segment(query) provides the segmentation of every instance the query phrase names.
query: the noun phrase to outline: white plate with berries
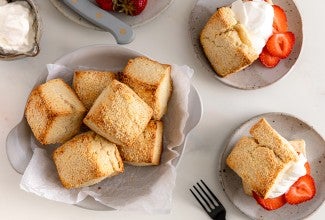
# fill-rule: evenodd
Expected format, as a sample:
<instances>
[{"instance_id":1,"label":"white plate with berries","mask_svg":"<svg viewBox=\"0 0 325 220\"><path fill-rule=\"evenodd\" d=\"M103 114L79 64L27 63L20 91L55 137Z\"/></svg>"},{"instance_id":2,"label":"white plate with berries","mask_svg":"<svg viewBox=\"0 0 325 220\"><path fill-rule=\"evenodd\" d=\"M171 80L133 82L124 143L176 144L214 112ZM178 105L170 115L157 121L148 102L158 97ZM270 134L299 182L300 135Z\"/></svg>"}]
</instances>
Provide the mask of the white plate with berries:
<instances>
[{"instance_id":1,"label":"white plate with berries","mask_svg":"<svg viewBox=\"0 0 325 220\"><path fill-rule=\"evenodd\" d=\"M211 16L219 7L230 6L235 0L198 0L191 13L189 21L189 32L196 55L201 62L204 68L219 80L229 86L240 89L248 90L257 89L271 85L284 77L292 69L298 58L302 48L303 37L302 22L301 16L297 7L293 0L273 0L273 5L279 6L274 10L273 33L268 40L263 50L266 48L270 49L268 56L263 51L260 55L259 58L246 68L236 73L230 74L224 77L218 76L214 71L203 51L200 41L200 34L203 28ZM271 57L269 53L272 52Z\"/></svg>"},{"instance_id":2,"label":"white plate with berries","mask_svg":"<svg viewBox=\"0 0 325 220\"><path fill-rule=\"evenodd\" d=\"M91 2L108 11L115 16L124 22L132 27L140 26L156 18L157 17L172 4L173 0L88 0ZM71 9L60 0L51 0L51 2L55 7L59 11L65 16L75 22L85 27L97 30L103 30L96 26L79 15ZM129 5L136 5L133 7ZM120 12L113 12L116 11L122 11ZM130 10L132 15L129 14ZM112 4L115 5L117 6L112 6Z\"/></svg>"},{"instance_id":3,"label":"white plate with berries","mask_svg":"<svg viewBox=\"0 0 325 220\"><path fill-rule=\"evenodd\" d=\"M315 129L302 120L292 115L286 113L272 112L256 116L241 124L230 136L222 153L220 158L219 177L222 187L227 196L232 203L236 207L243 213L253 219L284 219L288 220L305 219L321 206L325 199L325 141ZM314 181L314 184L311 184L305 175L296 181L284 196L285 198L280 205L278 200L270 201L257 201L252 197L245 194L243 188L241 179L226 163L226 159L232 150L236 142L243 136L250 136L249 131L252 126L258 122L261 118L265 118L270 125L282 136L289 141L294 140L304 140L306 144L305 149L306 158L310 168L308 172ZM296 189L302 182L306 190L300 185L301 189ZM295 203L295 205L288 204Z\"/></svg>"}]
</instances>

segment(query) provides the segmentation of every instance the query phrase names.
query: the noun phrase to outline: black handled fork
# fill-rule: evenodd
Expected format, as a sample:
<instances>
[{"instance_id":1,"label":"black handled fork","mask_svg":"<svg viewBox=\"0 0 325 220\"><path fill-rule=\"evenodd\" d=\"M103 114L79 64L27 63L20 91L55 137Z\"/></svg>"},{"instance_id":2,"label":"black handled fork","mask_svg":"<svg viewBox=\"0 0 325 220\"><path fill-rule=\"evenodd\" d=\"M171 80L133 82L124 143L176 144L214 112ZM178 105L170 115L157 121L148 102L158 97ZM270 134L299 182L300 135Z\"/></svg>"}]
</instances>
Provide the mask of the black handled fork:
<instances>
[{"instance_id":1,"label":"black handled fork","mask_svg":"<svg viewBox=\"0 0 325 220\"><path fill-rule=\"evenodd\" d=\"M195 193L191 188L190 190L193 195L207 213L213 220L225 220L226 212L226 211L222 204L214 194L203 181L204 180L199 180L201 181L197 183L198 189L194 184L193 187L195 191ZM204 188L202 186L203 184Z\"/></svg>"}]
</instances>

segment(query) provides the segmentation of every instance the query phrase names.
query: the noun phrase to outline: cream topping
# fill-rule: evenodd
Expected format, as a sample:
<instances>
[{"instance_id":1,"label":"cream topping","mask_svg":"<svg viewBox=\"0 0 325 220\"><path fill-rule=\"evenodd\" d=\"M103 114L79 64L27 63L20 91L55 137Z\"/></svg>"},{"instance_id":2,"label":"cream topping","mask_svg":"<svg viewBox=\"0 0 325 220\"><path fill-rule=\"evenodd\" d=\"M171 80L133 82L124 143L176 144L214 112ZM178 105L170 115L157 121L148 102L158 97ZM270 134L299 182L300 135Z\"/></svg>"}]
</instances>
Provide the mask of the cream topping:
<instances>
[{"instance_id":1,"label":"cream topping","mask_svg":"<svg viewBox=\"0 0 325 220\"><path fill-rule=\"evenodd\" d=\"M30 51L34 47L35 41L35 31L33 25L35 18L34 13L32 13L32 9L26 1L18 1L6 4L6 2L1 0L0 5L0 48L6 53L24 53Z\"/></svg>"},{"instance_id":2,"label":"cream topping","mask_svg":"<svg viewBox=\"0 0 325 220\"><path fill-rule=\"evenodd\" d=\"M256 53L260 54L268 39L272 35L273 29L273 25L274 11L272 5L262 0L257 0L247 1L243 2L242 0L236 0L231 6L232 9L235 15L236 20L240 23L245 26L249 35L252 45L256 52Z\"/></svg>"},{"instance_id":3,"label":"cream topping","mask_svg":"<svg viewBox=\"0 0 325 220\"><path fill-rule=\"evenodd\" d=\"M279 196L287 192L292 185L302 176L306 175L306 171L305 166L304 166L307 161L306 157L303 154L299 154L299 158L298 161L289 166L277 179L271 189L268 198L274 198Z\"/></svg>"}]
</instances>

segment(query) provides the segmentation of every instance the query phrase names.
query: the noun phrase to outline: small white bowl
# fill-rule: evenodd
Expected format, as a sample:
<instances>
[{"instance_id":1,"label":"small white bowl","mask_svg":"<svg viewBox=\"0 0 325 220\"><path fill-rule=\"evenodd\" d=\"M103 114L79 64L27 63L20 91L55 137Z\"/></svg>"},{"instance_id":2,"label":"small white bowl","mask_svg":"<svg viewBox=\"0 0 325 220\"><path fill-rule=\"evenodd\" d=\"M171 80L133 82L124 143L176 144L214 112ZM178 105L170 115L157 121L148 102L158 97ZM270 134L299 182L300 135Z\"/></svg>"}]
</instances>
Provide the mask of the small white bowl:
<instances>
[{"instance_id":1,"label":"small white bowl","mask_svg":"<svg viewBox=\"0 0 325 220\"><path fill-rule=\"evenodd\" d=\"M28 2L31 7L33 12L35 15L34 27L36 32L35 37L35 43L33 49L27 52L23 53L12 53L4 54L0 53L0 60L14 60L23 58L28 57L32 57L36 56L39 52L40 51L40 47L39 47L42 31L42 23L39 11L39 8L35 0L24 0ZM9 2L13 2L17 0L10 0L12 1L7 1Z\"/></svg>"}]
</instances>

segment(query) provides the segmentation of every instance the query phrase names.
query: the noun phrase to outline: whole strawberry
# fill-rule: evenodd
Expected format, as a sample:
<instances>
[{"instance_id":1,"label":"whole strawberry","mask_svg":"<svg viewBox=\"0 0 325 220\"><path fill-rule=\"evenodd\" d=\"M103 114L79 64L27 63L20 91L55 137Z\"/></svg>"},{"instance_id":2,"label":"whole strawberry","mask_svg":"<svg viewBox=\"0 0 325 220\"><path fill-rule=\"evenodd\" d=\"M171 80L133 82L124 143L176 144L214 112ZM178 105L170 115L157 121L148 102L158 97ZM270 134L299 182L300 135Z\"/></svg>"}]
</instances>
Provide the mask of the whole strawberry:
<instances>
[{"instance_id":1,"label":"whole strawberry","mask_svg":"<svg viewBox=\"0 0 325 220\"><path fill-rule=\"evenodd\" d=\"M122 12L128 15L135 16L140 14L145 8L147 4L147 0L119 0L118 9L119 12Z\"/></svg>"},{"instance_id":2,"label":"whole strawberry","mask_svg":"<svg viewBox=\"0 0 325 220\"><path fill-rule=\"evenodd\" d=\"M97 3L99 7L105 10L110 11L118 12L133 16L139 15L145 8L147 4L147 0L96 0Z\"/></svg>"},{"instance_id":3,"label":"whole strawberry","mask_svg":"<svg viewBox=\"0 0 325 220\"><path fill-rule=\"evenodd\" d=\"M118 2L117 1L119 0L96 0L96 2L100 8L104 9L102 10L113 11Z\"/></svg>"}]
</instances>

